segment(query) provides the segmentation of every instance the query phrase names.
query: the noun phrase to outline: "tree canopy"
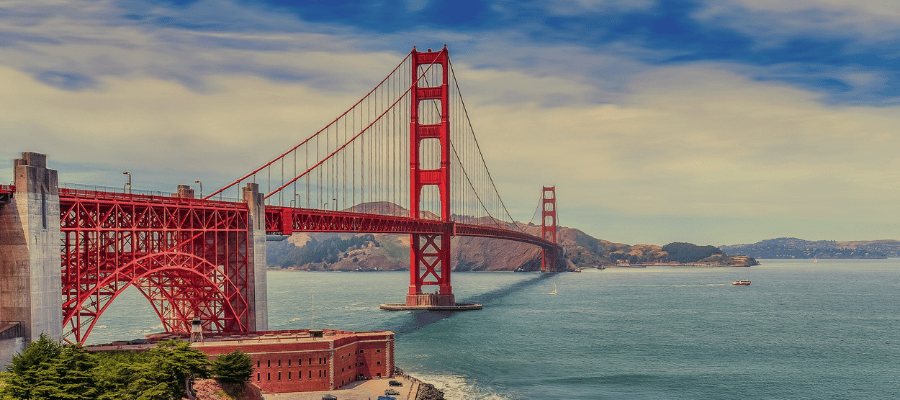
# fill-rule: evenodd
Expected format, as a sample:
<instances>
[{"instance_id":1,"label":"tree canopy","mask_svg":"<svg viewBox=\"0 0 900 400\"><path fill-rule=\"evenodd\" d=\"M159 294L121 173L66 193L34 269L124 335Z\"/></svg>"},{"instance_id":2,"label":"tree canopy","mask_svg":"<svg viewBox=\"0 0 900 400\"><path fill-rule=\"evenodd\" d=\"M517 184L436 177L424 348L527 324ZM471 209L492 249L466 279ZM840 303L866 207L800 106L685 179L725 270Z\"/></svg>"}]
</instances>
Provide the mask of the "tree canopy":
<instances>
[{"instance_id":1,"label":"tree canopy","mask_svg":"<svg viewBox=\"0 0 900 400\"><path fill-rule=\"evenodd\" d=\"M709 245L705 246L699 246L694 244L681 242L675 242L663 246L662 249L668 253L669 260L681 263L692 263L717 254L724 254L724 252L714 246Z\"/></svg>"},{"instance_id":2,"label":"tree canopy","mask_svg":"<svg viewBox=\"0 0 900 400\"><path fill-rule=\"evenodd\" d=\"M217 358L212 362L211 373L216 380L222 383L234 383L249 382L252 375L252 362L249 355L238 349L233 352L222 355Z\"/></svg>"},{"instance_id":3,"label":"tree canopy","mask_svg":"<svg viewBox=\"0 0 900 400\"><path fill-rule=\"evenodd\" d=\"M14 357L5 374L0 377L0 400L32 399L65 400L109 400L118 399L155 400L180 399L185 396L186 387L196 378L208 378L210 362L205 354L190 347L190 343L173 340L158 343L157 347L141 352L123 351L90 353L79 345L62 345L42 335L39 340L29 345L21 354Z\"/></svg>"}]
</instances>

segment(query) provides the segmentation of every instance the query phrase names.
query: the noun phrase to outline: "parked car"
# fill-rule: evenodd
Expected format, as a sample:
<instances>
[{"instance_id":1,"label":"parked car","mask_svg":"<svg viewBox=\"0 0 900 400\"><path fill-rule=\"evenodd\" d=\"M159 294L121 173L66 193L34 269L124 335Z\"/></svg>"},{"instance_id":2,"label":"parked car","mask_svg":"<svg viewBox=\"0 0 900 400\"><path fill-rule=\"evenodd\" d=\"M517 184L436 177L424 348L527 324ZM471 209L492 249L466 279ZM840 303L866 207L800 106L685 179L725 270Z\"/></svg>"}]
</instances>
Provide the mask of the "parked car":
<instances>
[{"instance_id":1,"label":"parked car","mask_svg":"<svg viewBox=\"0 0 900 400\"><path fill-rule=\"evenodd\" d=\"M390 380L389 383L390 386L401 386L403 385L402 382L401 382L394 380Z\"/></svg>"},{"instance_id":2,"label":"parked car","mask_svg":"<svg viewBox=\"0 0 900 400\"><path fill-rule=\"evenodd\" d=\"M386 389L384 393L387 396L393 395L397 395L401 394L397 391L389 388L390 389Z\"/></svg>"},{"instance_id":3,"label":"parked car","mask_svg":"<svg viewBox=\"0 0 900 400\"><path fill-rule=\"evenodd\" d=\"M396 398L391 396L380 396L379 395L378 400L396 400Z\"/></svg>"},{"instance_id":4,"label":"parked car","mask_svg":"<svg viewBox=\"0 0 900 400\"><path fill-rule=\"evenodd\" d=\"M329 394L327 394L322 397L322 400L336 400L338 399L336 396Z\"/></svg>"}]
</instances>

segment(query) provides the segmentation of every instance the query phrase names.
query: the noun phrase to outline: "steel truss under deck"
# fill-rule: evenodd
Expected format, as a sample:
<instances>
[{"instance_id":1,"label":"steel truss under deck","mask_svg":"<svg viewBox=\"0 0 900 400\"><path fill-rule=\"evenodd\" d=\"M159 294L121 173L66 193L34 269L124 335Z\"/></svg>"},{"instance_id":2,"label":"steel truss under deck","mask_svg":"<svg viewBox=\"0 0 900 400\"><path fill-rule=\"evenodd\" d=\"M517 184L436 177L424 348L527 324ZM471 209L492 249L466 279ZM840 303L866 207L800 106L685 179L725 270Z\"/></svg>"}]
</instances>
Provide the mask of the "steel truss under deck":
<instances>
[{"instance_id":1,"label":"steel truss under deck","mask_svg":"<svg viewBox=\"0 0 900 400\"><path fill-rule=\"evenodd\" d=\"M62 264L63 323L69 342L82 342L95 326L99 317L114 299L130 286L135 286L150 302L167 332L189 332L192 318L202 318L204 331L241 332L249 330L248 288L248 212L245 204L100 192L89 192L60 189L61 227L63 241Z\"/></svg>"}]
</instances>

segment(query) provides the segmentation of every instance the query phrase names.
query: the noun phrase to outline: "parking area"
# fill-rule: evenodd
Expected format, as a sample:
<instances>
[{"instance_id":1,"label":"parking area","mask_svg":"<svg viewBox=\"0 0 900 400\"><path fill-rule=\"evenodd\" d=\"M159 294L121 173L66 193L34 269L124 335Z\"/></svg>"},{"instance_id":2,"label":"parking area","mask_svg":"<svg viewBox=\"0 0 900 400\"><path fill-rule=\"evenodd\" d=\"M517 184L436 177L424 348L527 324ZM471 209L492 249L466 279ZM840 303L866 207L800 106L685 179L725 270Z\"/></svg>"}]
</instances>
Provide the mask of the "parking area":
<instances>
[{"instance_id":1,"label":"parking area","mask_svg":"<svg viewBox=\"0 0 900 400\"><path fill-rule=\"evenodd\" d=\"M384 396L386 390L391 389L395 390L400 394L391 396L399 400L414 400L418 389L418 382L415 378L411 378L406 376L397 376L390 378L366 380L351 383L338 390L309 392L282 393L270 394L264 394L264 399L269 400L322 400L323 396L330 394L336 396L338 400L377 400L379 396ZM392 380L401 382L403 386L390 386L388 382Z\"/></svg>"}]
</instances>

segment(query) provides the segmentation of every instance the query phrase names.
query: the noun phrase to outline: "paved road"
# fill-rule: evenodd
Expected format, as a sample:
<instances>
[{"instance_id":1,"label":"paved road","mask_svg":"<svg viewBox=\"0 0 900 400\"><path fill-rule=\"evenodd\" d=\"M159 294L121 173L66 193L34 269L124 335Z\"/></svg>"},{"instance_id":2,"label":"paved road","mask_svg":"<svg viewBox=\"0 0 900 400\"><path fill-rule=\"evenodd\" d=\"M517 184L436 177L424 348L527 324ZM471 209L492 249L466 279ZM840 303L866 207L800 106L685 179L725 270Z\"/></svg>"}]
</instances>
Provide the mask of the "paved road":
<instances>
[{"instance_id":1,"label":"paved road","mask_svg":"<svg viewBox=\"0 0 900 400\"><path fill-rule=\"evenodd\" d=\"M392 378L385 378L354 382L344 386L342 389L329 391L303 392L268 394L263 395L265 400L321 400L323 395L328 394L336 395L339 400L376 400L379 396L383 396L386 389L393 388L401 394L394 397L398 400L414 400L418 389L418 381L413 378L402 376L396 376ZM403 387L392 387L388 385L389 380L395 380L403 383Z\"/></svg>"}]
</instances>

